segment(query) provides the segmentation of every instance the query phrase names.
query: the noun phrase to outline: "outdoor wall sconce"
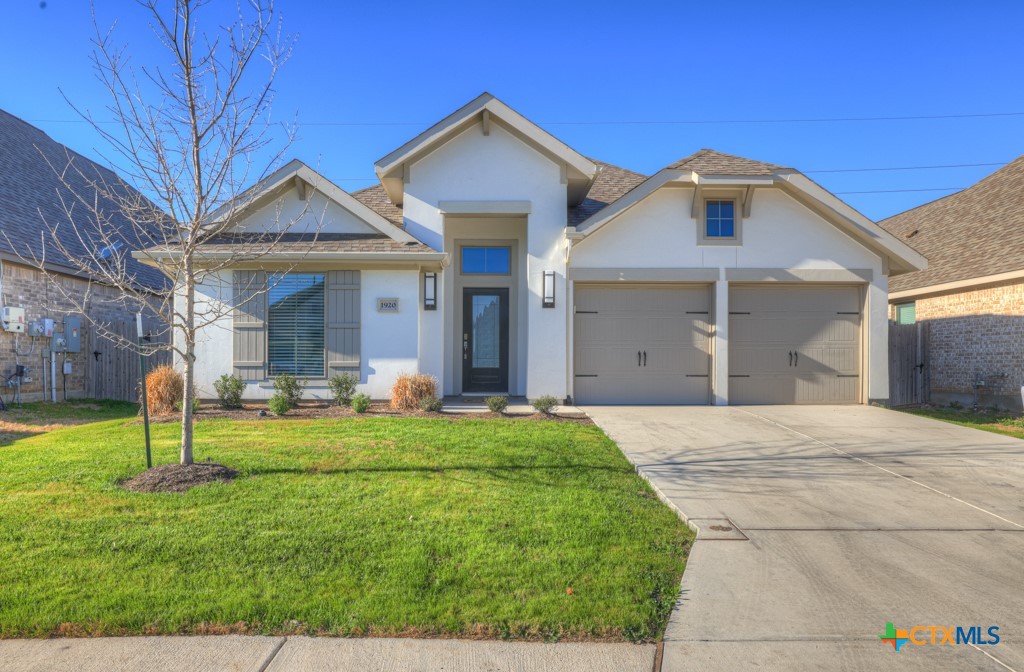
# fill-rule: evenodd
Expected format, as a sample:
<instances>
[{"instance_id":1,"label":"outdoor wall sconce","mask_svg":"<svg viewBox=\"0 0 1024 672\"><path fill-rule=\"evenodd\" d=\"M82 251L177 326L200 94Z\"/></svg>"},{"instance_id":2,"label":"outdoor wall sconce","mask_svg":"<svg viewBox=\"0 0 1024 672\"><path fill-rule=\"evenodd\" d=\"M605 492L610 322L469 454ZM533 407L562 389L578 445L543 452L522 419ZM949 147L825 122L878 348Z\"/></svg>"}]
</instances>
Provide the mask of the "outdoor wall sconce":
<instances>
[{"instance_id":1,"label":"outdoor wall sconce","mask_svg":"<svg viewBox=\"0 0 1024 672\"><path fill-rule=\"evenodd\" d=\"M555 271L544 271L543 276L543 291L542 295L543 301L542 306L545 308L551 308L555 307Z\"/></svg>"},{"instance_id":2,"label":"outdoor wall sconce","mask_svg":"<svg viewBox=\"0 0 1024 672\"><path fill-rule=\"evenodd\" d=\"M424 273L423 280L424 310L437 310L437 272Z\"/></svg>"}]
</instances>

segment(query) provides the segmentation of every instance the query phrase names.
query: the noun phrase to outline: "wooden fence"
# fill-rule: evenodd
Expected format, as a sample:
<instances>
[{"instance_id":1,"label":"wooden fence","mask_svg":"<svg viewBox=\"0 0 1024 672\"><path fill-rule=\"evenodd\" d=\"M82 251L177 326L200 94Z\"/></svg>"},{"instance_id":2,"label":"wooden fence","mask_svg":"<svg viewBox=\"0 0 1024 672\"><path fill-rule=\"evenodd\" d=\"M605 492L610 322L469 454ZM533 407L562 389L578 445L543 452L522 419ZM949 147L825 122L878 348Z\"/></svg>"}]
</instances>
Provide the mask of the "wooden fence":
<instances>
[{"instance_id":1,"label":"wooden fence","mask_svg":"<svg viewBox=\"0 0 1024 672\"><path fill-rule=\"evenodd\" d=\"M890 321L889 328L889 401L891 406L902 406L929 402L930 377L928 363L929 335L929 322L923 322L907 325L900 325Z\"/></svg>"},{"instance_id":2,"label":"wooden fence","mask_svg":"<svg viewBox=\"0 0 1024 672\"><path fill-rule=\"evenodd\" d=\"M139 398L140 362L138 353L131 349L117 346L114 341L97 335L94 330L88 354L88 367L87 388L88 396L97 399L114 399L137 402ZM134 321L121 321L110 325L109 330L126 339L136 341L136 325ZM173 355L168 351L161 351L147 357L147 366L149 370L162 364L171 364Z\"/></svg>"}]
</instances>

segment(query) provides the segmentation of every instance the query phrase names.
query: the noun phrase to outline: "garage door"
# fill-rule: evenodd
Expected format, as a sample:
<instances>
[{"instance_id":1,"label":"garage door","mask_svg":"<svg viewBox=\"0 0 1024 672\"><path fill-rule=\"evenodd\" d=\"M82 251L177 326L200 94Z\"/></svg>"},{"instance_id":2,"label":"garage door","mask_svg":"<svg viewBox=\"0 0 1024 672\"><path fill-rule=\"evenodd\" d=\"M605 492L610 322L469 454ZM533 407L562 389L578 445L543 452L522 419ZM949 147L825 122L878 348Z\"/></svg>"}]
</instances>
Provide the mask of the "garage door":
<instances>
[{"instance_id":1,"label":"garage door","mask_svg":"<svg viewBox=\"0 0 1024 672\"><path fill-rule=\"evenodd\" d=\"M802 404L857 403L860 398L860 290L856 287L819 286L815 287L758 286L730 288L729 302L729 399L731 404Z\"/></svg>"},{"instance_id":2,"label":"garage door","mask_svg":"<svg viewBox=\"0 0 1024 672\"><path fill-rule=\"evenodd\" d=\"M709 397L710 352L709 289L705 286L623 286L575 285L574 342L575 401L584 404L707 404Z\"/></svg>"}]
</instances>

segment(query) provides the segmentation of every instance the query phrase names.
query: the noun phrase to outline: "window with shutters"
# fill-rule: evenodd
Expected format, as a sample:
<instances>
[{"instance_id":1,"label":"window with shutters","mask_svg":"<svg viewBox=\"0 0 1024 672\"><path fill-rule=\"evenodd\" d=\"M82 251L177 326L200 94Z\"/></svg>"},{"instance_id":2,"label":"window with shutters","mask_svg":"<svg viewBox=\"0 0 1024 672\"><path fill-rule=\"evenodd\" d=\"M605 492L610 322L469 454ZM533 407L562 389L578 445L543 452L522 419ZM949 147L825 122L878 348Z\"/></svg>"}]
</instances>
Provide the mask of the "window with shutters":
<instances>
[{"instance_id":1,"label":"window with shutters","mask_svg":"<svg viewBox=\"0 0 1024 672\"><path fill-rule=\"evenodd\" d=\"M325 373L325 275L304 273L270 274L268 280L267 329L268 343L267 347L269 376L287 373L303 377L323 377Z\"/></svg>"}]
</instances>

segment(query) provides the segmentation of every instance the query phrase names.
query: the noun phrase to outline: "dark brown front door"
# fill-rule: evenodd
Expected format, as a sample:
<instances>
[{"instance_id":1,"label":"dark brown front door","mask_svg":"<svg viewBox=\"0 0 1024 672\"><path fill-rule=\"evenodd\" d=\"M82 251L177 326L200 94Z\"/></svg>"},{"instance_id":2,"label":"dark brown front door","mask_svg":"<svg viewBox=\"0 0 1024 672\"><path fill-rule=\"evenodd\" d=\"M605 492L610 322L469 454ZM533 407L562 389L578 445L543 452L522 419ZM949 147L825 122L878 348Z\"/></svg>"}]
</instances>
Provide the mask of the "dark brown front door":
<instances>
[{"instance_id":1,"label":"dark brown front door","mask_svg":"<svg viewBox=\"0 0 1024 672\"><path fill-rule=\"evenodd\" d=\"M468 288L463 290L463 332L462 336L463 370L463 392L489 392L508 393L509 292L508 288Z\"/></svg>"}]
</instances>

